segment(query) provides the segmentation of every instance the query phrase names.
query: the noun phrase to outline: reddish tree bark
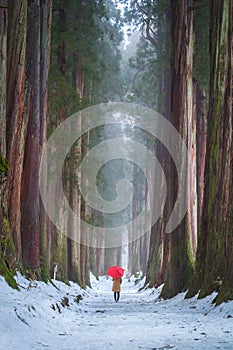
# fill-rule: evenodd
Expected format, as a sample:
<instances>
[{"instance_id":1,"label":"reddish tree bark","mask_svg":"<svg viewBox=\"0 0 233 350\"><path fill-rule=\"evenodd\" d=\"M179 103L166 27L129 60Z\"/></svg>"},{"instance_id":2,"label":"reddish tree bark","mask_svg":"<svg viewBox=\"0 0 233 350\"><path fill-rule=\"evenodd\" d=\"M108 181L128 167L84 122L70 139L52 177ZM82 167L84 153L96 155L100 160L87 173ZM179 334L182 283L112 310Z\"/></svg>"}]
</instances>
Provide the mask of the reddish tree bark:
<instances>
[{"instance_id":1,"label":"reddish tree bark","mask_svg":"<svg viewBox=\"0 0 233 350\"><path fill-rule=\"evenodd\" d=\"M13 2L9 2L9 14L7 58L7 97L6 138L6 145L7 153L6 153L10 168L10 172L8 178L8 211L10 226L17 253L17 259L20 259L21 253L21 231L20 227L21 221L20 200L21 194L21 181L23 162L25 131L27 127L28 119L23 114L25 91L25 65L26 43L27 17L27 0L17 0Z\"/></svg>"},{"instance_id":2,"label":"reddish tree bark","mask_svg":"<svg viewBox=\"0 0 233 350\"><path fill-rule=\"evenodd\" d=\"M0 0L0 272L5 278L7 282L13 286L14 282L9 280L10 273L7 269L15 270L17 264L14 244L10 230L9 223L7 205L7 178L9 174L9 167L6 158L6 89L7 81L6 77L7 55L7 37L8 15L7 0Z\"/></svg>"},{"instance_id":3,"label":"reddish tree bark","mask_svg":"<svg viewBox=\"0 0 233 350\"><path fill-rule=\"evenodd\" d=\"M192 101L193 97L192 86L192 53L193 39L192 35L193 29L193 12L189 7L189 1L182 0L178 2L170 1L171 15L171 100L170 121L180 134L187 145L189 154L192 152L192 140L193 116ZM188 189L193 181L191 177L191 182L185 170L188 165L183 154L179 154L183 162L181 169L176 169L181 173L183 181L181 186L185 186L188 205L187 212L181 223L170 235L170 256L168 272L164 287L162 291L162 297L167 298L172 297L178 293L187 289L192 274L193 254L193 248L192 243L193 239L192 224L194 215L193 198L193 192L189 198ZM174 170L170 175L170 203L175 203L178 189Z\"/></svg>"},{"instance_id":4,"label":"reddish tree bark","mask_svg":"<svg viewBox=\"0 0 233 350\"><path fill-rule=\"evenodd\" d=\"M208 121L207 134L207 147L205 173L205 183L202 216L198 242L196 275L189 292L187 296L193 296L201 289L199 296L203 297L219 289L223 279L224 286L220 290L219 302L233 297L232 280L232 200L232 91L232 0L217 0L211 3L210 50L210 87Z\"/></svg>"},{"instance_id":5,"label":"reddish tree bark","mask_svg":"<svg viewBox=\"0 0 233 350\"><path fill-rule=\"evenodd\" d=\"M197 82L194 83L195 88L194 99L195 97L196 114L196 118L197 122L196 127L196 136L197 158L197 196L198 200L197 205L197 228L199 229L200 225L202 209L203 205L204 185L204 171L205 167L206 145L206 126L207 118L206 103L206 99L205 92L200 90Z\"/></svg>"},{"instance_id":6,"label":"reddish tree bark","mask_svg":"<svg viewBox=\"0 0 233 350\"><path fill-rule=\"evenodd\" d=\"M169 235L165 233L165 227L171 211L169 200L161 210L160 218L151 228L149 253L145 285L152 287L161 285L164 281L169 259ZM158 22L157 46L161 48L158 53L159 56L158 61L162 63L161 68L159 66L158 89L158 112L168 120L170 117L170 71L169 67L170 49L170 8L168 7L159 15ZM167 151L164 146L160 142L156 142L155 147L156 156L163 169L166 179L169 179L169 165L171 160ZM162 189L166 184L165 182L160 184ZM155 193L154 198L158 195ZM153 178L152 181L156 181Z\"/></svg>"},{"instance_id":7,"label":"reddish tree bark","mask_svg":"<svg viewBox=\"0 0 233 350\"><path fill-rule=\"evenodd\" d=\"M43 1L41 4L41 13L40 15L41 19L40 38L41 43L43 43L41 51L40 78L40 117L42 128L41 126L40 139L40 147L42 147L47 135L47 125L46 121L48 102L48 78L50 66L50 54L51 34L52 12L52 0L50 1ZM40 228L39 226L40 234L40 264L44 271L45 279L49 278L49 270L51 259L51 222L50 224L42 203L41 204L41 200L39 204L40 208Z\"/></svg>"},{"instance_id":8,"label":"reddish tree bark","mask_svg":"<svg viewBox=\"0 0 233 350\"><path fill-rule=\"evenodd\" d=\"M40 205L39 182L39 171L42 146L45 137L45 133L47 104L47 92L49 57L50 38L51 14L51 0L45 0L40 2L34 0L28 2L28 13L27 32L26 53L25 86L24 117L28 122L26 133L21 188L21 231L22 253L23 261L26 268L37 269L39 266L40 242Z\"/></svg>"},{"instance_id":9,"label":"reddish tree bark","mask_svg":"<svg viewBox=\"0 0 233 350\"><path fill-rule=\"evenodd\" d=\"M1 0L0 3L0 54L1 52L0 61L0 83L1 81L0 88L0 151L2 155L6 156L6 71L7 49L7 12L8 14L7 5L7 0Z\"/></svg>"}]
</instances>

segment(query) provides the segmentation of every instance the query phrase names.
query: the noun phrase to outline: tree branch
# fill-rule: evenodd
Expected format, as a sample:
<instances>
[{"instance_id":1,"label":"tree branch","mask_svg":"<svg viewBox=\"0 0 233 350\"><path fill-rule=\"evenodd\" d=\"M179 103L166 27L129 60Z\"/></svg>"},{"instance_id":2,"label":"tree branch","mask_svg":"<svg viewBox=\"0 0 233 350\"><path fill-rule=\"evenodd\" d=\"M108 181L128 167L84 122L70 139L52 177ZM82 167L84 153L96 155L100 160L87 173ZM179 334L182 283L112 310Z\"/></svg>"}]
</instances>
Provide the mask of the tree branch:
<instances>
[{"instance_id":1,"label":"tree branch","mask_svg":"<svg viewBox=\"0 0 233 350\"><path fill-rule=\"evenodd\" d=\"M150 21L149 19L146 23L146 32L147 38L151 43L153 46L157 46L157 41L152 35L151 37L150 31L154 34L155 34L151 28L150 27Z\"/></svg>"},{"instance_id":2,"label":"tree branch","mask_svg":"<svg viewBox=\"0 0 233 350\"><path fill-rule=\"evenodd\" d=\"M136 79L139 73L140 73L145 70L146 67L152 63L150 62L147 63L141 66L135 74L133 80L133 89L135 89L135 85Z\"/></svg>"}]
</instances>

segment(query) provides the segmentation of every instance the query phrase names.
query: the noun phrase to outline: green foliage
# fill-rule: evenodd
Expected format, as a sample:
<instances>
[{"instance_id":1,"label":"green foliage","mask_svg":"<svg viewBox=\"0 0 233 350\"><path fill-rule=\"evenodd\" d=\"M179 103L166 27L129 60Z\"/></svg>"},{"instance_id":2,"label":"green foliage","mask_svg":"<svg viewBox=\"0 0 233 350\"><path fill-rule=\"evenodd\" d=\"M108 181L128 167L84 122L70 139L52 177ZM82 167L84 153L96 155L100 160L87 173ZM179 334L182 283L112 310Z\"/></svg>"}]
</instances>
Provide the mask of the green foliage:
<instances>
[{"instance_id":1,"label":"green foliage","mask_svg":"<svg viewBox=\"0 0 233 350\"><path fill-rule=\"evenodd\" d=\"M128 83L129 89L127 95L127 100L145 105L151 108L158 109L158 106L161 101L166 101L166 96L158 96L163 92L159 91L159 83L164 80L164 72L169 70L169 55L170 51L168 46L167 13L169 6L169 1L167 0L154 2L148 1L136 1L132 0L130 3L130 7L126 9L125 14L126 20L130 25L135 24L136 28L140 30L141 37L139 42L137 44L137 50L131 53L128 66L128 68L124 61L124 66L126 74L126 80ZM132 40L135 41L135 33L132 37ZM130 83L128 79L129 75L132 78ZM127 54L127 47L124 52ZM165 109L160 106L160 108Z\"/></svg>"},{"instance_id":2,"label":"green foliage","mask_svg":"<svg viewBox=\"0 0 233 350\"><path fill-rule=\"evenodd\" d=\"M105 102L121 93L120 64L120 53L118 46L122 39L122 35L120 31L120 11L117 10L112 0L98 1L81 1L77 2L73 0L63 1L61 0L54 3L52 31L51 71L49 82L49 111L53 120L56 114L65 109L67 116L84 108L93 103ZM76 78L78 74L79 78L83 79L84 94L80 100ZM54 119L51 123L56 124Z\"/></svg>"},{"instance_id":3,"label":"green foliage","mask_svg":"<svg viewBox=\"0 0 233 350\"><path fill-rule=\"evenodd\" d=\"M52 257L51 262L52 260L52 266L54 262L55 263L58 265L57 278L67 284L69 283L67 279L66 273L67 257L67 253L66 246L61 244L63 243L59 241L57 241L53 251ZM58 231L56 234L57 236L61 234ZM51 271L52 275L53 273L53 268Z\"/></svg>"},{"instance_id":4,"label":"green foliage","mask_svg":"<svg viewBox=\"0 0 233 350\"><path fill-rule=\"evenodd\" d=\"M9 221L5 216L3 219L2 231L1 240L1 254L5 255L8 247L11 242L10 243L9 233L10 229L9 225Z\"/></svg>"},{"instance_id":5,"label":"green foliage","mask_svg":"<svg viewBox=\"0 0 233 350\"><path fill-rule=\"evenodd\" d=\"M77 108L80 109L80 98L77 92L66 77L60 73L58 67L52 65L49 77L49 109L53 114L58 113L64 106L68 109L68 113L71 113L77 111Z\"/></svg>"},{"instance_id":6,"label":"green foliage","mask_svg":"<svg viewBox=\"0 0 233 350\"><path fill-rule=\"evenodd\" d=\"M40 266L39 271L40 275L40 279L46 283L50 280L50 278L47 263L46 265L46 260L41 255L40 260Z\"/></svg>"},{"instance_id":7,"label":"green foliage","mask_svg":"<svg viewBox=\"0 0 233 350\"><path fill-rule=\"evenodd\" d=\"M226 302L232 300L233 300L233 287L228 285L222 285L224 286L220 287L220 290L218 294L214 300L213 299L213 304L214 302L216 306L221 304L222 302Z\"/></svg>"},{"instance_id":8,"label":"green foliage","mask_svg":"<svg viewBox=\"0 0 233 350\"><path fill-rule=\"evenodd\" d=\"M92 103L108 102L110 100L121 100L124 93L123 84L123 78L121 74L121 68L120 64L121 60L120 44L123 38L121 28L122 20L120 14L120 10L117 10L112 0L105 0L105 17L99 23L101 30L103 34L101 39L97 41L95 45L98 53L99 63L97 70L100 79L93 81L92 90Z\"/></svg>"},{"instance_id":9,"label":"green foliage","mask_svg":"<svg viewBox=\"0 0 233 350\"><path fill-rule=\"evenodd\" d=\"M136 27L143 25L149 22L151 26L157 26L159 17L163 15L164 11L168 8L169 4L169 0L152 1L148 0L144 1L132 0L130 2L130 6L128 6L128 1L124 0L120 0L121 3L125 4L125 10L126 20L130 23L134 23Z\"/></svg>"},{"instance_id":10,"label":"green foliage","mask_svg":"<svg viewBox=\"0 0 233 350\"><path fill-rule=\"evenodd\" d=\"M137 46L136 56L129 59L129 66L132 70L134 72L131 83L132 85L130 94L128 96L129 100L146 105L153 108L156 108L157 101L158 85L158 60L155 53L155 49L153 47L150 42L143 38L141 38Z\"/></svg>"},{"instance_id":11,"label":"green foliage","mask_svg":"<svg viewBox=\"0 0 233 350\"><path fill-rule=\"evenodd\" d=\"M134 275L135 279L142 279L143 278L143 274L142 276L140 272L135 272Z\"/></svg>"},{"instance_id":12,"label":"green foliage","mask_svg":"<svg viewBox=\"0 0 233 350\"><path fill-rule=\"evenodd\" d=\"M8 163L6 159L3 155L0 155L0 181L1 183L8 174L10 169Z\"/></svg>"},{"instance_id":13,"label":"green foliage","mask_svg":"<svg viewBox=\"0 0 233 350\"><path fill-rule=\"evenodd\" d=\"M196 9L194 19L194 23L195 43L194 47L193 68L193 76L198 82L199 86L207 91L209 90L209 78L210 66L209 43L209 33L210 15L210 11L209 0L196 1Z\"/></svg>"},{"instance_id":14,"label":"green foliage","mask_svg":"<svg viewBox=\"0 0 233 350\"><path fill-rule=\"evenodd\" d=\"M15 260L15 254L16 256L15 247L12 238L10 235L10 229L9 220L5 216L1 224L0 246L0 275L4 276L4 277L6 281L12 288L17 289L18 289L17 283L16 282L14 278L14 272L15 274L14 268L12 268L11 262Z\"/></svg>"},{"instance_id":15,"label":"green foliage","mask_svg":"<svg viewBox=\"0 0 233 350\"><path fill-rule=\"evenodd\" d=\"M0 264L0 275L2 275L5 279L9 286L13 288L14 289L18 290L19 289L13 273L8 267L6 261L1 259Z\"/></svg>"}]
</instances>

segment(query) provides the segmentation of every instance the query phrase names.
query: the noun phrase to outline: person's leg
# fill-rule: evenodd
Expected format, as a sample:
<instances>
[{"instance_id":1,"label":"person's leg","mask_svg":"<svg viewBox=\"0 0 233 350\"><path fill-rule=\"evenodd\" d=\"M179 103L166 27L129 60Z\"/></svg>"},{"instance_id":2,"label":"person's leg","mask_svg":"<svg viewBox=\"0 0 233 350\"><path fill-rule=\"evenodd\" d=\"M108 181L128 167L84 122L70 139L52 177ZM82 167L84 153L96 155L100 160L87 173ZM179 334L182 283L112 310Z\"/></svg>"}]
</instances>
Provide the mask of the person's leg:
<instances>
[{"instance_id":1,"label":"person's leg","mask_svg":"<svg viewBox=\"0 0 233 350\"><path fill-rule=\"evenodd\" d=\"M117 293L118 292L114 291L114 300L117 301Z\"/></svg>"},{"instance_id":2,"label":"person's leg","mask_svg":"<svg viewBox=\"0 0 233 350\"><path fill-rule=\"evenodd\" d=\"M119 300L120 296L120 292L117 292L117 303Z\"/></svg>"}]
</instances>

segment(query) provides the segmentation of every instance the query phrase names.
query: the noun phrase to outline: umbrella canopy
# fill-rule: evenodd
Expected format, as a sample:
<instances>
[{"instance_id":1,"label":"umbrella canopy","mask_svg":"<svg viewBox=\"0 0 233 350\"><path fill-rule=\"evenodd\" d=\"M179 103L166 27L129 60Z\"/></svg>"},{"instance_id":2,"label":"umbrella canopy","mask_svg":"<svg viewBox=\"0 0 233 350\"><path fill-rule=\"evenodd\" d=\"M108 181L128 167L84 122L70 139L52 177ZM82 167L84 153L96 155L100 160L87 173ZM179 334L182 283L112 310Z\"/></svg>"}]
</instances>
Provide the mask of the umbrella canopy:
<instances>
[{"instance_id":1,"label":"umbrella canopy","mask_svg":"<svg viewBox=\"0 0 233 350\"><path fill-rule=\"evenodd\" d=\"M118 266L112 266L108 268L107 274L113 278L115 278L122 277L124 273L124 269L122 267Z\"/></svg>"}]
</instances>

